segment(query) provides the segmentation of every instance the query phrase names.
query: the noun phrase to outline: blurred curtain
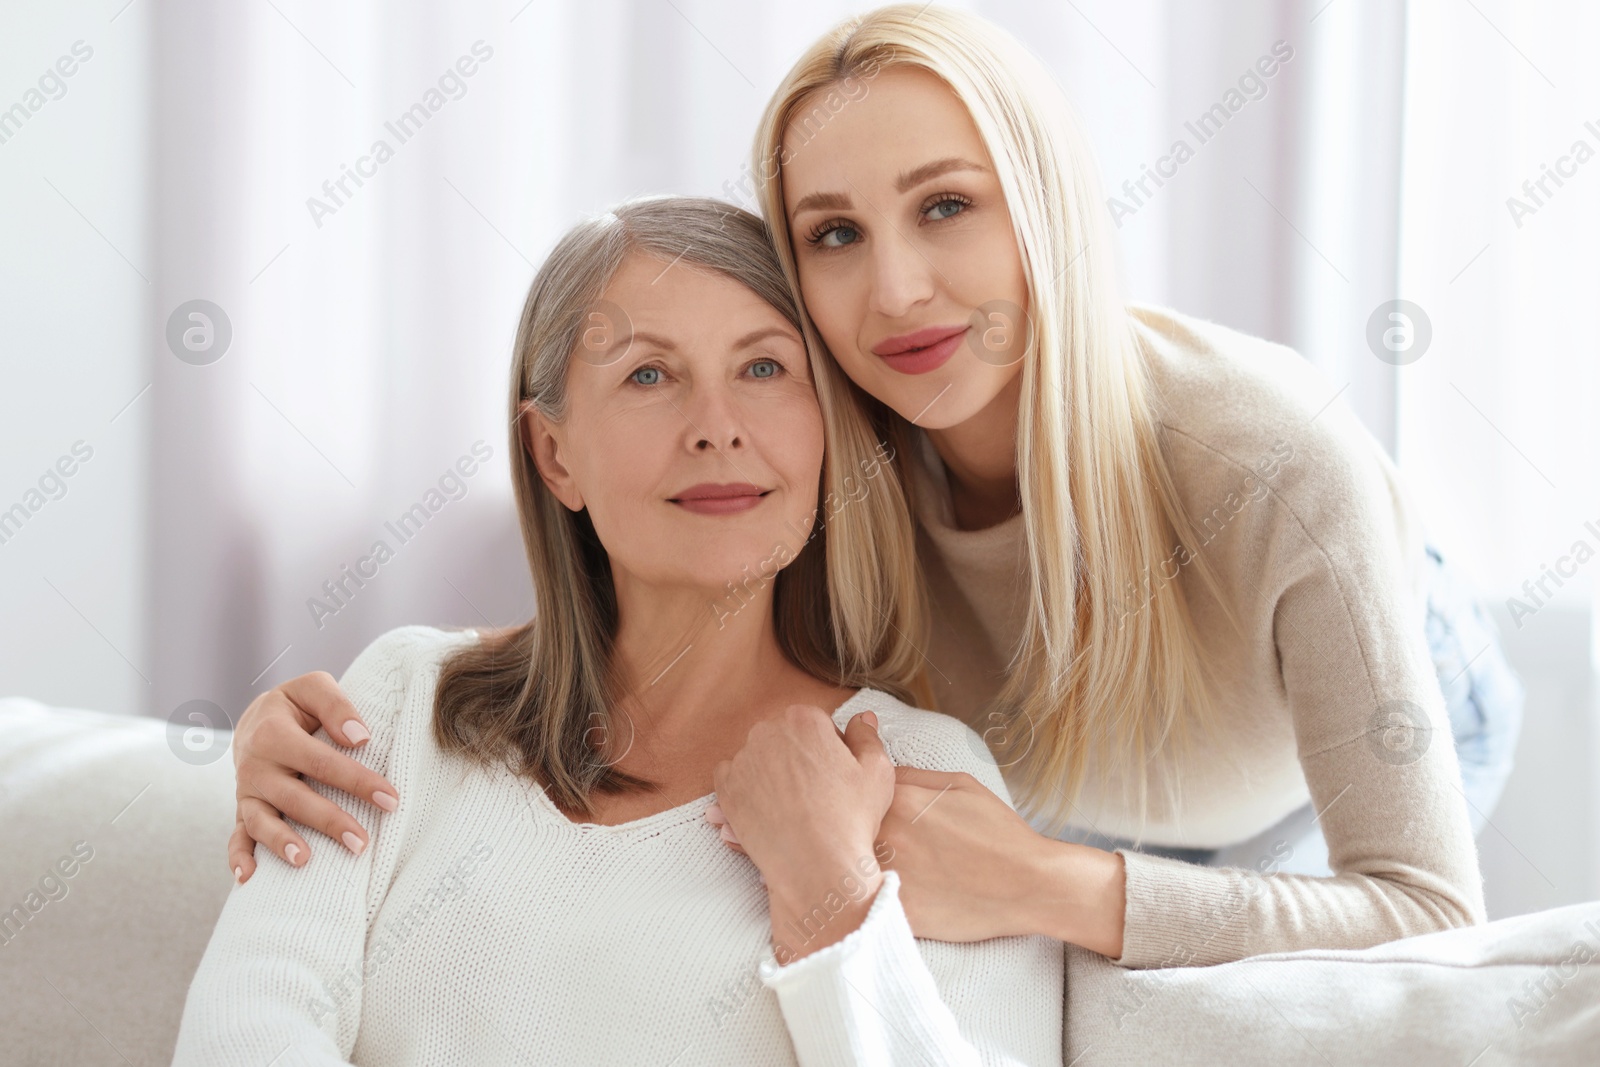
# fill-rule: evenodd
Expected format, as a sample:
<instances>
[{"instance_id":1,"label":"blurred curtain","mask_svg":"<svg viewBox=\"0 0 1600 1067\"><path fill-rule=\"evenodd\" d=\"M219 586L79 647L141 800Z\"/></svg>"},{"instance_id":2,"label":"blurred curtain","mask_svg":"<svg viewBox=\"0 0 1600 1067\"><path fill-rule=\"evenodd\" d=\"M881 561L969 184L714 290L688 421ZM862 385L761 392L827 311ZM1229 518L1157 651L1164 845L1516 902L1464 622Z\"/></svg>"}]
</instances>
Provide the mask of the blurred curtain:
<instances>
[{"instance_id":1,"label":"blurred curtain","mask_svg":"<svg viewBox=\"0 0 1600 1067\"><path fill-rule=\"evenodd\" d=\"M227 5L171 0L153 7L155 324L181 338L190 301L214 303L232 328L227 352L176 357L165 337L154 354L150 592L154 715L200 697L238 713L258 690L313 668L338 672L380 631L406 622L507 625L533 611L507 480L505 402L511 339L528 281L549 244L579 216L631 195L662 190L720 195L752 207L746 157L759 111L800 49L840 16L871 5L628 0L329 6L293 0ZM1109 193L1126 199L1148 168L1174 171L1159 187L1149 183L1120 228L1130 293L1293 345L1347 386L1342 394L1389 447L1408 437L1396 391L1402 369L1374 358L1364 336L1372 309L1401 293L1401 247L1408 276L1443 285L1474 250L1453 231L1443 263L1420 266L1437 234L1402 222L1402 173L1407 206L1448 230L1452 216L1429 190L1485 181L1465 167L1430 173L1402 150L1408 123L1434 127L1456 102L1433 102L1407 78L1407 6L1377 0L967 4L1012 30L1049 64L1088 121ZM1430 296L1441 355L1468 333L1481 340L1482 367L1461 381L1479 403L1510 403L1519 361L1492 368L1490 333ZM1462 307L1507 326L1532 303L1495 305L1486 286L1512 261L1496 255L1461 280ZM1457 23L1478 17L1448 5L1412 4ZM1463 489L1472 477L1442 451L1435 457ZM1520 402L1533 420L1547 390L1527 387ZM1193 149L1181 166L1160 164L1180 139ZM1554 210L1593 210L1578 192ZM1564 225L1538 218L1552 241ZM1475 76L1452 68L1451 86Z\"/></svg>"},{"instance_id":2,"label":"blurred curtain","mask_svg":"<svg viewBox=\"0 0 1600 1067\"><path fill-rule=\"evenodd\" d=\"M1600 74L1591 54L1600 36L1600 7L1412 0L1401 255L1403 290L1433 318L1433 349L1399 370L1400 460L1425 507L1501 601L1513 594L1530 606L1557 604L1591 613L1600 561L1582 568L1561 561L1579 540L1600 551L1600 344L1591 323L1600 298ZM1545 577L1554 574L1531 599L1522 586ZM1535 619L1519 615L1524 630L1534 630Z\"/></svg>"}]
</instances>

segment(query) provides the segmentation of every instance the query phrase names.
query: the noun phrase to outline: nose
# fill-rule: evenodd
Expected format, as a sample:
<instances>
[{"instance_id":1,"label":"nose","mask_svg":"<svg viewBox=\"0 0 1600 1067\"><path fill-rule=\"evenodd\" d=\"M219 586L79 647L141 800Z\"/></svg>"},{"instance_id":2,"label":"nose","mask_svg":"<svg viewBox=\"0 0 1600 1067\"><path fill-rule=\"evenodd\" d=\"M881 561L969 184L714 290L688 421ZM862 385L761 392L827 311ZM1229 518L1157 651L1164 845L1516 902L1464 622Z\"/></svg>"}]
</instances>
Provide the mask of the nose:
<instances>
[{"instance_id":1,"label":"nose","mask_svg":"<svg viewBox=\"0 0 1600 1067\"><path fill-rule=\"evenodd\" d=\"M692 452L734 452L747 447L749 435L743 407L726 385L719 383L696 388L682 409L686 424L685 440Z\"/></svg>"},{"instance_id":2,"label":"nose","mask_svg":"<svg viewBox=\"0 0 1600 1067\"><path fill-rule=\"evenodd\" d=\"M931 298L935 291L935 268L922 251L909 239L903 236L884 219L878 228L881 236L874 242L872 263L873 275L869 300L870 311L889 319L901 319L919 304Z\"/></svg>"}]
</instances>

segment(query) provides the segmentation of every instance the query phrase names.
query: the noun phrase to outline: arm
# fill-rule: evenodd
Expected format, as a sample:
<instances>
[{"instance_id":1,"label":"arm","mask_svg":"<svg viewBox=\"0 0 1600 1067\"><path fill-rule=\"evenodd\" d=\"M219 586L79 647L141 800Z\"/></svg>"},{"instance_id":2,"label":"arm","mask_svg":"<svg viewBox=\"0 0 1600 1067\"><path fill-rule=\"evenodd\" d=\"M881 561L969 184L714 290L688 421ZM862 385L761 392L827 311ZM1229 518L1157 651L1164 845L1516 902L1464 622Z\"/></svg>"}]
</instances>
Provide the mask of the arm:
<instances>
[{"instance_id":1,"label":"arm","mask_svg":"<svg viewBox=\"0 0 1600 1067\"><path fill-rule=\"evenodd\" d=\"M1294 723L1302 767L1328 848L1332 877L1267 873L1259 869L1209 868L1123 851L1127 880L1126 939L1117 964L1134 967L1211 964L1262 953L1310 948L1363 948L1404 937L1485 921L1482 887L1446 711L1409 589L1400 545L1405 516L1397 515L1381 460L1374 463L1351 416L1335 408L1295 437L1296 461L1284 469L1273 496L1274 520L1252 531L1254 558L1273 561L1242 594L1270 597L1272 634Z\"/></svg>"},{"instance_id":2,"label":"arm","mask_svg":"<svg viewBox=\"0 0 1600 1067\"><path fill-rule=\"evenodd\" d=\"M404 827L399 813L378 820L379 810L356 800L357 811L376 825L370 845L358 854L333 849L300 871L275 857L267 859L248 886L237 886L226 903L188 993L174 1059L174 1065L259 1067L263 1064L346 1064L355 1043L360 1018L368 917L375 903L373 886L384 886L387 878L372 875L392 868ZM379 638L359 656L341 682L374 727L373 737L355 756L367 770L380 774L390 765L406 679L396 631ZM311 787L326 799L332 788L315 782Z\"/></svg>"}]
</instances>

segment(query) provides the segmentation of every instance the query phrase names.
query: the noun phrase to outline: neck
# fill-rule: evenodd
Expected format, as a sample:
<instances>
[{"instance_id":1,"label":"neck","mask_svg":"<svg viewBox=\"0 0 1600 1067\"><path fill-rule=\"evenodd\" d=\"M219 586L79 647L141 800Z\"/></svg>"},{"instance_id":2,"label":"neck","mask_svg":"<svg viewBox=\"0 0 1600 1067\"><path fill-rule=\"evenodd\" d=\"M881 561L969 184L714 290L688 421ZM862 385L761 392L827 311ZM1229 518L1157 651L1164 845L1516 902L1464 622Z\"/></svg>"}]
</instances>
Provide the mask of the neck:
<instances>
[{"instance_id":1,"label":"neck","mask_svg":"<svg viewBox=\"0 0 1600 1067\"><path fill-rule=\"evenodd\" d=\"M973 416L954 426L926 431L948 473L954 521L957 529L975 530L997 525L1021 511L1016 449L1016 435L1020 409L1022 375L1019 371L992 401Z\"/></svg>"},{"instance_id":2,"label":"neck","mask_svg":"<svg viewBox=\"0 0 1600 1067\"><path fill-rule=\"evenodd\" d=\"M660 587L619 574L616 585L620 623L613 654L628 708L657 740L693 731L726 727L733 729L752 719L752 713L795 685L796 675L804 674L781 653L772 619L772 583L740 587L736 593L699 587Z\"/></svg>"}]
</instances>

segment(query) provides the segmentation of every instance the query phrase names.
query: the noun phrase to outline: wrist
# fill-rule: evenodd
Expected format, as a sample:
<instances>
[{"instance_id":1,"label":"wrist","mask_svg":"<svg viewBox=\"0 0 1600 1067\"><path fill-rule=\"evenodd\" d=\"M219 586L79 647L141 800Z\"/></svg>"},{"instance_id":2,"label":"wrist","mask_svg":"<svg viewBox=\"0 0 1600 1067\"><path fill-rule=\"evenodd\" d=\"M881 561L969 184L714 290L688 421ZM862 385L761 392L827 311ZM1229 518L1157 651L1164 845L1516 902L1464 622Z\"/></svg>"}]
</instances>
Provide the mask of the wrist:
<instances>
[{"instance_id":1,"label":"wrist","mask_svg":"<svg viewBox=\"0 0 1600 1067\"><path fill-rule=\"evenodd\" d=\"M1126 903L1126 883L1124 858L1116 853L1074 843L1047 839L1034 860L1032 886L1027 898L1027 929L1095 951L1114 959L1122 956Z\"/></svg>"},{"instance_id":2,"label":"wrist","mask_svg":"<svg viewBox=\"0 0 1600 1067\"><path fill-rule=\"evenodd\" d=\"M854 860L837 859L809 867L804 877L773 877L766 875L774 952L780 965L785 965L844 939L861 925L886 877L869 850Z\"/></svg>"}]
</instances>

